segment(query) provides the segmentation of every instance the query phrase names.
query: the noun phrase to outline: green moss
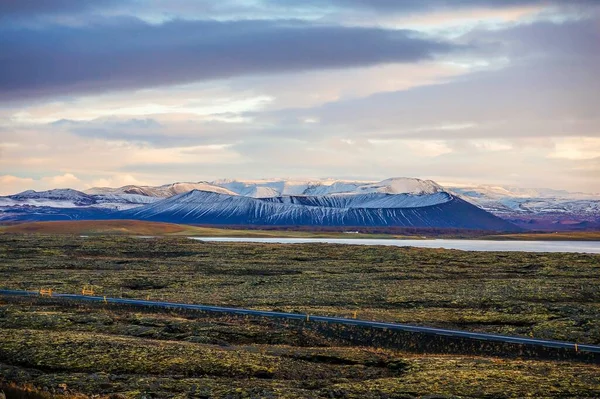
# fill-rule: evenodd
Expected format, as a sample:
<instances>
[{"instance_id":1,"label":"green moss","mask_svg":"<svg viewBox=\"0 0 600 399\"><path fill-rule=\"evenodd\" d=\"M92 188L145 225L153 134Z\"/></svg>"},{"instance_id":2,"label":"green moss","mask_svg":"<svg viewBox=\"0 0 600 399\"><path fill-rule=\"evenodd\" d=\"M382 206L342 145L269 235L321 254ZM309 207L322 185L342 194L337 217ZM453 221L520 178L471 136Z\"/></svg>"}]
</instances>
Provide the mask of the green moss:
<instances>
[{"instance_id":1,"label":"green moss","mask_svg":"<svg viewBox=\"0 0 600 399\"><path fill-rule=\"evenodd\" d=\"M477 253L445 250L327 245L273 245L205 243L178 238L140 240L126 237L17 236L0 234L0 280L4 288L25 289L51 287L60 292L79 292L86 283L103 295L156 299L350 317L357 311L358 318L409 323L600 344L600 316L600 256L580 254ZM305 323L192 313L154 312L148 310L39 300L15 301L0 297L0 381L31 385L57 395L66 383L68 394L117 395L122 398L161 397L407 398L438 394L448 397L600 397L599 367L592 364L494 358L489 356L415 354L397 350L411 347L415 338L401 335L388 340L387 333Z\"/></svg>"}]
</instances>

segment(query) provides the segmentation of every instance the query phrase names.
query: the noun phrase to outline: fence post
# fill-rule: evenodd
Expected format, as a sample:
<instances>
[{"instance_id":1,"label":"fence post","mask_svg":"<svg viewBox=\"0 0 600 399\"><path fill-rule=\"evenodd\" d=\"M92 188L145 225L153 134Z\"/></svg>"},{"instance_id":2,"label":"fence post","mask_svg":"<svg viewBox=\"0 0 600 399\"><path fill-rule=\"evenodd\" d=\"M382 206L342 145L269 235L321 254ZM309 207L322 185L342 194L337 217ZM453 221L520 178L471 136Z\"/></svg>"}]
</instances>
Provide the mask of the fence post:
<instances>
[{"instance_id":1,"label":"fence post","mask_svg":"<svg viewBox=\"0 0 600 399\"><path fill-rule=\"evenodd\" d=\"M94 295L94 291L92 287L93 286L85 285L84 286L81 291L82 295Z\"/></svg>"}]
</instances>

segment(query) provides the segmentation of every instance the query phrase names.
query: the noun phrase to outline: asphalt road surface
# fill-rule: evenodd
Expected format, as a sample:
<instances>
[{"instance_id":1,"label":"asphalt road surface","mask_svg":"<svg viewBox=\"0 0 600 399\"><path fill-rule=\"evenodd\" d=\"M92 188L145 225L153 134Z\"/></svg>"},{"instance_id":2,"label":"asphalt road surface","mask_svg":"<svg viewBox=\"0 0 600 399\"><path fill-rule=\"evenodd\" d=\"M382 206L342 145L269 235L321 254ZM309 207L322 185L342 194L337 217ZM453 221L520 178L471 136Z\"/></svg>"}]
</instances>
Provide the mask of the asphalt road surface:
<instances>
[{"instance_id":1,"label":"asphalt road surface","mask_svg":"<svg viewBox=\"0 0 600 399\"><path fill-rule=\"evenodd\" d=\"M393 323L388 323L346 318L322 316L292 313L256 310L203 305L153 301L70 294L64 294L52 293L52 298L82 301L103 302L114 304L123 304L132 306L178 309L186 309L233 314L314 321L339 324L343 324L420 333L470 339L484 341L489 341L567 349L575 351L600 353L600 346L578 344L569 342L555 341L521 337L471 332ZM36 297L40 295L38 291L0 290L0 295L7 296L25 296Z\"/></svg>"}]
</instances>

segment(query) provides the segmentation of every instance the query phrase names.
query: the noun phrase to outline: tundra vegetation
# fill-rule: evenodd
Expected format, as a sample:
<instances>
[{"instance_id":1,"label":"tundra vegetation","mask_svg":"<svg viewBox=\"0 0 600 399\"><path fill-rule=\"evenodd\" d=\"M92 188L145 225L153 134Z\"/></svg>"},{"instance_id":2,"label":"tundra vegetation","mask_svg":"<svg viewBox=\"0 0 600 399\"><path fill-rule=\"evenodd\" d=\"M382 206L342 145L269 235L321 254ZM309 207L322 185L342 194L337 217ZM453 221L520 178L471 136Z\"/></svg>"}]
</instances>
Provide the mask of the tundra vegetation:
<instances>
[{"instance_id":1,"label":"tundra vegetation","mask_svg":"<svg viewBox=\"0 0 600 399\"><path fill-rule=\"evenodd\" d=\"M566 241L600 241L600 231L541 232L499 233L492 234L488 231L459 229L436 228L386 227L346 227L324 226L234 226L230 225L206 226L132 220L100 220L90 221L81 220L77 221L60 221L17 223L0 225L0 233L79 235L122 235L167 236L224 237L281 238L362 238L413 239L436 238L461 239L551 241L555 240Z\"/></svg>"},{"instance_id":2,"label":"tundra vegetation","mask_svg":"<svg viewBox=\"0 0 600 399\"><path fill-rule=\"evenodd\" d=\"M189 313L37 298L19 299L0 297L0 385L14 397L51 397L55 395L123 397L352 398L484 397L489 398L538 397L600 397L600 369L596 360L561 357L552 360L523 349L485 346L462 342L442 342L426 337L302 321L291 321L202 313ZM303 245L210 243L175 237L141 239L124 236L96 236L4 234L0 236L0 287L29 290L51 288L60 293L77 293L88 284L100 295L352 317L356 311L358 318L570 341L600 345L600 255L472 252L430 249L309 244Z\"/></svg>"}]
</instances>

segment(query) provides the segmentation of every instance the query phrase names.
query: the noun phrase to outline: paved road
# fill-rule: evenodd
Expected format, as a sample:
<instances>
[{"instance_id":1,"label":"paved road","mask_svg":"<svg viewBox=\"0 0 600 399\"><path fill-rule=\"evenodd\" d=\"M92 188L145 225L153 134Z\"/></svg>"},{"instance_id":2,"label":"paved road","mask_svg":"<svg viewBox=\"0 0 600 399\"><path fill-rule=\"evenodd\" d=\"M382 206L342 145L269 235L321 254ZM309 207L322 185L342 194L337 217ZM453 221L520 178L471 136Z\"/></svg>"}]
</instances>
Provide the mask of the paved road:
<instances>
[{"instance_id":1,"label":"paved road","mask_svg":"<svg viewBox=\"0 0 600 399\"><path fill-rule=\"evenodd\" d=\"M234 314L293 319L314 321L370 327L446 336L478 340L520 344L553 348L560 348L588 352L600 353L600 346L588 345L581 345L568 342L544 340L530 338L471 332L409 325L404 324L377 322L364 320L311 315L292 313L254 310L248 309L177 303L104 297L100 296L88 296L72 294L61 294L53 293L51 297L83 301L104 302L137 306L196 310ZM38 291L0 290L0 295L9 296L39 296Z\"/></svg>"}]
</instances>

